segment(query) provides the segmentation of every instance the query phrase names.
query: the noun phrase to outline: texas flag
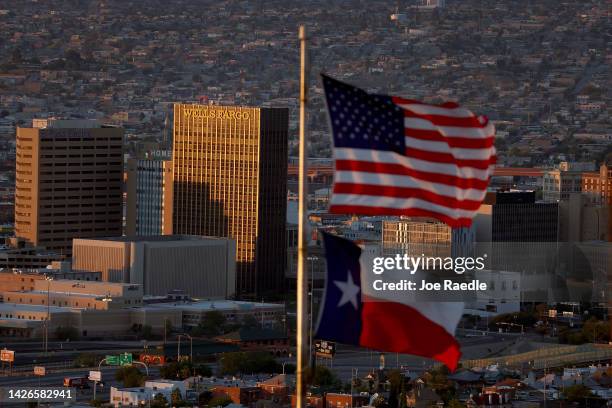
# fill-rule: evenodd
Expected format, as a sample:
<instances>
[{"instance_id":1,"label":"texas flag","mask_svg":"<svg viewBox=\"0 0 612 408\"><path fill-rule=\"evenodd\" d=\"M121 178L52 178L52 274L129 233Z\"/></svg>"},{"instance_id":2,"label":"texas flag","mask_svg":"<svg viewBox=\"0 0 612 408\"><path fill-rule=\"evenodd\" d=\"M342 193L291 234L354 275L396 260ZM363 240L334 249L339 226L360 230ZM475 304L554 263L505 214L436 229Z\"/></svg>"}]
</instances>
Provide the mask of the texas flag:
<instances>
[{"instance_id":1,"label":"texas flag","mask_svg":"<svg viewBox=\"0 0 612 408\"><path fill-rule=\"evenodd\" d=\"M459 345L453 334L463 313L463 304L455 302L416 302L405 296L390 294L384 298L372 296L361 282L367 281L368 270L360 247L348 240L327 233L323 234L327 265L327 279L315 337L319 339L360 346L381 351L411 354L431 358L443 363L452 371L456 370L461 354Z\"/></svg>"}]
</instances>

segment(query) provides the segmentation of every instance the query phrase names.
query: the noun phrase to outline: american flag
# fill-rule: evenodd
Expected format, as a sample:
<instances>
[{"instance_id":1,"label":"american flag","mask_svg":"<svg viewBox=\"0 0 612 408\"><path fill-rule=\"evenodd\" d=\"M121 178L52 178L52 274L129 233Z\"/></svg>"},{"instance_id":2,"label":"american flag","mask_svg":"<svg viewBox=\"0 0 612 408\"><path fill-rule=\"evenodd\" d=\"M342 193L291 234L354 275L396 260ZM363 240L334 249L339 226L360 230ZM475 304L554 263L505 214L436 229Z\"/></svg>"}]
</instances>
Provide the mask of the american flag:
<instances>
[{"instance_id":1,"label":"american flag","mask_svg":"<svg viewBox=\"0 0 612 408\"><path fill-rule=\"evenodd\" d=\"M397 215L433 217L453 227L469 226L483 199L495 164L495 129L486 117L477 115L453 102L437 105L391 96L369 94L363 90L322 75L334 140L335 172L333 192L329 211L335 213L373 215Z\"/></svg>"}]
</instances>

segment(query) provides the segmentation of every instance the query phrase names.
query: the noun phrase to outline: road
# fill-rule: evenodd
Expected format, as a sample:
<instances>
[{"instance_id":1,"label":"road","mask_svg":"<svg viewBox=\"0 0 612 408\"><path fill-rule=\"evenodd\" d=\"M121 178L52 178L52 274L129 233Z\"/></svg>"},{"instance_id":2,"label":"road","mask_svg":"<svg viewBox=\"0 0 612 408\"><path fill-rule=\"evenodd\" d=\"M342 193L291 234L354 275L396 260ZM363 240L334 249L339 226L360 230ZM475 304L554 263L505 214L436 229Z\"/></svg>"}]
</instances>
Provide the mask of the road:
<instances>
[{"instance_id":1,"label":"road","mask_svg":"<svg viewBox=\"0 0 612 408\"><path fill-rule=\"evenodd\" d=\"M360 348L337 344L336 353L333 359L323 358L317 358L317 364L331 369L344 382L349 382L356 369L357 375L361 376L378 369L381 361L381 353ZM462 352L465 359L484 358L492 355L503 354L506 349L515 344L517 340L536 340L541 338L528 335L509 334L505 333L489 332L486 336L468 337L459 337ZM416 356L396 353L382 353L384 357L384 364L386 368L399 368L419 373L436 363L432 360ZM280 361L295 364L295 359L284 359Z\"/></svg>"},{"instance_id":2,"label":"road","mask_svg":"<svg viewBox=\"0 0 612 408\"><path fill-rule=\"evenodd\" d=\"M28 387L39 386L62 387L64 378L67 377L84 377L88 376L90 368L78 369L67 372L60 372L50 373L42 377L35 377L31 375L11 376L0 377L0 387L15 386L30 386ZM97 393L97 397L107 401L110 399L110 386L118 387L122 385L113 378L117 367L101 367L103 385L98 384ZM90 401L93 397L93 382L90 382L90 388L81 390L77 390L77 401L83 402ZM156 379L160 377L159 371L159 367L149 367L149 378ZM140 368L143 372L145 368L134 366Z\"/></svg>"}]
</instances>

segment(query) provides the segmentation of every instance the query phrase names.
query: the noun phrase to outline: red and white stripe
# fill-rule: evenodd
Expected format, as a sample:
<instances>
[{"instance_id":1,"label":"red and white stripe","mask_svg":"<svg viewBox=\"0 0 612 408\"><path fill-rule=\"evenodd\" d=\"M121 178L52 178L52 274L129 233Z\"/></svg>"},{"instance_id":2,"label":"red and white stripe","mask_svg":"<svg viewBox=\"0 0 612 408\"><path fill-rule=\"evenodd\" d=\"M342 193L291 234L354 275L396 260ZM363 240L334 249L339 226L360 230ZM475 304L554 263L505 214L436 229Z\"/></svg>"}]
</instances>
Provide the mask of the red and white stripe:
<instances>
[{"instance_id":1,"label":"red and white stripe","mask_svg":"<svg viewBox=\"0 0 612 408\"><path fill-rule=\"evenodd\" d=\"M360 272L362 295L362 331L359 344L369 348L417 355L435 359L447 365L452 372L456 369L461 355L460 346L455 337L455 332L464 310L464 302L416 301L413 293L386 290L378 292L374 288L373 282L380 277L371 273L372 260L369 254L362 253L360 260ZM385 281L398 281L403 278L403 271L393 270L385 272Z\"/></svg>"},{"instance_id":2,"label":"red and white stripe","mask_svg":"<svg viewBox=\"0 0 612 408\"><path fill-rule=\"evenodd\" d=\"M494 145L495 135L494 127L486 118L476 115L455 103L433 105L394 97L393 102L403 108L406 150L403 155L394 152L355 148L334 148L336 170L330 211L336 213L347 213L371 215L405 215L434 217L454 227L469 226L485 195L489 179L493 171L496 158Z\"/></svg>"}]
</instances>

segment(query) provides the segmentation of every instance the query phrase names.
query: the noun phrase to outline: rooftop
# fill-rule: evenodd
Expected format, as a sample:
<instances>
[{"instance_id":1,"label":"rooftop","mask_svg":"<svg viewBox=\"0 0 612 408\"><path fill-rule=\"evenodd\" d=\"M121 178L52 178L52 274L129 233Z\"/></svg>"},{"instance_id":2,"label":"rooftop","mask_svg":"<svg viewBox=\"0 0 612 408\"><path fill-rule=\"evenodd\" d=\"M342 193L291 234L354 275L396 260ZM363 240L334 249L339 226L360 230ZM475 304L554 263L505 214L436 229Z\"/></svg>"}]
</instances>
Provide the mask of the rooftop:
<instances>
[{"instance_id":1,"label":"rooftop","mask_svg":"<svg viewBox=\"0 0 612 408\"><path fill-rule=\"evenodd\" d=\"M257 309L271 308L284 306L282 304L270 303L264 303L240 301L226 300L199 300L192 302L169 302L149 304L145 308L158 309L173 309L179 307L184 310L195 312L203 312L216 310L223 311L229 311L233 310L240 311L247 311Z\"/></svg>"},{"instance_id":2,"label":"rooftop","mask_svg":"<svg viewBox=\"0 0 612 408\"><path fill-rule=\"evenodd\" d=\"M0 302L0 313L15 312L19 311L22 312L42 312L46 313L48 309L50 313L55 313L66 312L71 308L60 307L54 306L47 307L46 305L38 305L22 304L12 303Z\"/></svg>"},{"instance_id":3,"label":"rooftop","mask_svg":"<svg viewBox=\"0 0 612 408\"><path fill-rule=\"evenodd\" d=\"M85 241L103 241L126 242L164 242L187 241L196 241L213 240L217 241L226 240L227 238L193 235L167 235L145 236L125 236L115 237L93 238L83 238L78 240Z\"/></svg>"}]
</instances>

